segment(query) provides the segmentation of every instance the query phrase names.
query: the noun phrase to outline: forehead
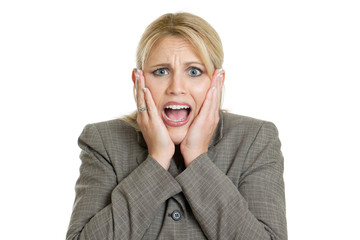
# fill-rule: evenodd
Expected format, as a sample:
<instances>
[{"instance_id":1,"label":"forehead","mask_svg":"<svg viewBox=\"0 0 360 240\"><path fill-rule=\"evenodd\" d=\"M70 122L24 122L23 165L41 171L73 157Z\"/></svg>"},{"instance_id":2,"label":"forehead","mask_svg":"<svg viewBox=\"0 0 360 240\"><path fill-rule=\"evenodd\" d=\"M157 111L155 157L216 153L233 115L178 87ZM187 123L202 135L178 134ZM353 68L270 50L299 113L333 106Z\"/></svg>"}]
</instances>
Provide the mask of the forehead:
<instances>
[{"instance_id":1,"label":"forehead","mask_svg":"<svg viewBox=\"0 0 360 240\"><path fill-rule=\"evenodd\" d=\"M159 62L157 61L165 62L169 62L176 58L183 61L195 61L202 62L198 54L192 44L186 39L182 37L172 36L168 36L158 40L151 49L147 62Z\"/></svg>"}]
</instances>

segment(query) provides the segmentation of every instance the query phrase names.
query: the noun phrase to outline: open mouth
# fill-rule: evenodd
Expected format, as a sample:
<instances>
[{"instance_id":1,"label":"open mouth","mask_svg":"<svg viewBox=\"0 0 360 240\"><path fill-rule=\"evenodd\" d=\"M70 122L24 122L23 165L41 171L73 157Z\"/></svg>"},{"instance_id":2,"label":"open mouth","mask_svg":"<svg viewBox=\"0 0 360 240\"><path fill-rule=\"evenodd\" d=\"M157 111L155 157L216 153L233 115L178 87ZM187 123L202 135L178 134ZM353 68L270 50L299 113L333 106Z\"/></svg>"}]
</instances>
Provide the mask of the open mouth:
<instances>
[{"instance_id":1,"label":"open mouth","mask_svg":"<svg viewBox=\"0 0 360 240\"><path fill-rule=\"evenodd\" d=\"M190 107L185 105L167 105L164 110L165 116L168 120L178 122L186 120L190 112Z\"/></svg>"},{"instance_id":2,"label":"open mouth","mask_svg":"<svg viewBox=\"0 0 360 240\"><path fill-rule=\"evenodd\" d=\"M167 104L164 108L163 113L163 117L166 123L171 126L178 126L186 124L189 118L189 117L191 110L190 106L186 104Z\"/></svg>"}]
</instances>

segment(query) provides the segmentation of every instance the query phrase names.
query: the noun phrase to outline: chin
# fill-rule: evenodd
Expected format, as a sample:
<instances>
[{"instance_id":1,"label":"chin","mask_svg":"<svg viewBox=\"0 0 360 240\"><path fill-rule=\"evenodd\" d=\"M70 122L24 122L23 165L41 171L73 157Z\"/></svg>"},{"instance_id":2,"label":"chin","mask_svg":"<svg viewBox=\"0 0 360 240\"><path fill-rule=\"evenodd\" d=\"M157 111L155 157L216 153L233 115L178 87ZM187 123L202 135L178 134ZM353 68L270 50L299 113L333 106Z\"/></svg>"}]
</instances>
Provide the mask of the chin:
<instances>
[{"instance_id":1,"label":"chin","mask_svg":"<svg viewBox=\"0 0 360 240\"><path fill-rule=\"evenodd\" d=\"M187 131L179 131L173 132L175 131L169 131L169 134L171 139L175 145L179 145L184 139L187 133Z\"/></svg>"}]
</instances>

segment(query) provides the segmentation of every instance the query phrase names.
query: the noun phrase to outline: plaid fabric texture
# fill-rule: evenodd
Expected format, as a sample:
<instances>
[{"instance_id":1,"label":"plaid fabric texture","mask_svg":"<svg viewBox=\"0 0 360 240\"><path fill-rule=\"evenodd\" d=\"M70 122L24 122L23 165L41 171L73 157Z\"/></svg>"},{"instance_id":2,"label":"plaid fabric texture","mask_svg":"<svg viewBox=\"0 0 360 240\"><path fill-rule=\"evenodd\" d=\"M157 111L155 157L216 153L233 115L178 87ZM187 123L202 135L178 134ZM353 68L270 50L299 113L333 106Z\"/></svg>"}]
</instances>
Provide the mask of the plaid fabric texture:
<instances>
[{"instance_id":1,"label":"plaid fabric texture","mask_svg":"<svg viewBox=\"0 0 360 240\"><path fill-rule=\"evenodd\" d=\"M283 161L277 129L272 123L228 113L221 113L219 123L210 144L208 152L201 155L186 169L177 166L173 159L167 172L148 154L145 142L141 135L121 119L87 125L79 138L79 145L82 150L80 156L81 161L80 174L75 187L76 197L66 239L152 239L246 239L250 240L279 239L287 239L284 184L283 179Z\"/></svg>"}]
</instances>

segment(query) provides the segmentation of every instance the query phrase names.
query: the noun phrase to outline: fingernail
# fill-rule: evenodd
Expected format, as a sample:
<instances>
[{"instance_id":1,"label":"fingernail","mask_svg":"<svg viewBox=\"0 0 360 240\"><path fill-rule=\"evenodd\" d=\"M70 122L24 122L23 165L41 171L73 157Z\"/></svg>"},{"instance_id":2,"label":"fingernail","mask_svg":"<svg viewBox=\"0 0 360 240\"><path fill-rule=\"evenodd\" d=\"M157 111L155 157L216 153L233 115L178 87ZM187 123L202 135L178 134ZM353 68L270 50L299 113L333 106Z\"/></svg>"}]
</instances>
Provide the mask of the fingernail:
<instances>
[{"instance_id":1,"label":"fingernail","mask_svg":"<svg viewBox=\"0 0 360 240\"><path fill-rule=\"evenodd\" d=\"M216 88L214 87L212 87L212 91L215 91Z\"/></svg>"},{"instance_id":2,"label":"fingernail","mask_svg":"<svg viewBox=\"0 0 360 240\"><path fill-rule=\"evenodd\" d=\"M147 89L145 88L143 88L143 92L146 93Z\"/></svg>"},{"instance_id":3,"label":"fingernail","mask_svg":"<svg viewBox=\"0 0 360 240\"><path fill-rule=\"evenodd\" d=\"M217 77L223 76L222 75L222 73L223 69L219 69L218 74L217 72Z\"/></svg>"}]
</instances>

